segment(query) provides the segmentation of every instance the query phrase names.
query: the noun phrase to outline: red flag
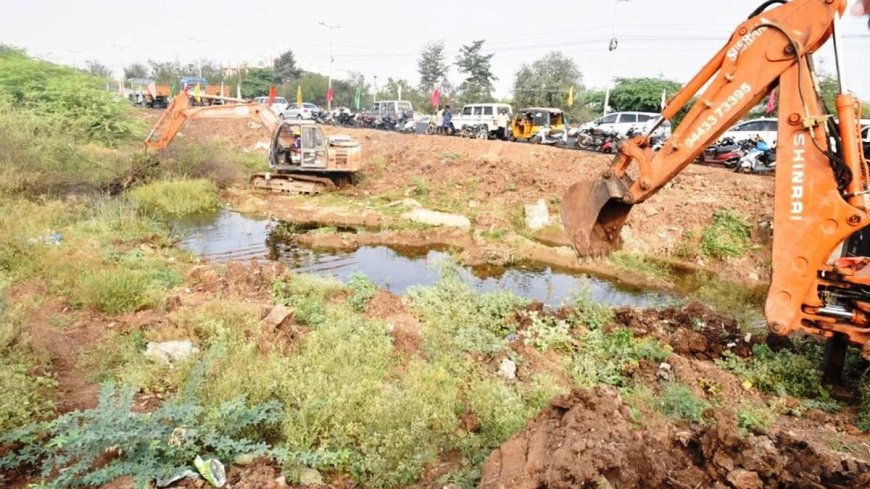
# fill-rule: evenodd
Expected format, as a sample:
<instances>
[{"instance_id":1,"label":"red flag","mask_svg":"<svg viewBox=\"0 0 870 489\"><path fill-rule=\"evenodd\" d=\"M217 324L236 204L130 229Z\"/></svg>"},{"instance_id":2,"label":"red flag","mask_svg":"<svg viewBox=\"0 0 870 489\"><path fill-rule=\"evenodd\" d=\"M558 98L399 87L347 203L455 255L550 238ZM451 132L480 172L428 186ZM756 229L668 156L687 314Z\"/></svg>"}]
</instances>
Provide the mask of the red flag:
<instances>
[{"instance_id":1,"label":"red flag","mask_svg":"<svg viewBox=\"0 0 870 489\"><path fill-rule=\"evenodd\" d=\"M439 107L440 103L440 90L436 87L433 92L431 100L432 104L432 106L436 108Z\"/></svg>"},{"instance_id":2,"label":"red flag","mask_svg":"<svg viewBox=\"0 0 870 489\"><path fill-rule=\"evenodd\" d=\"M327 91L326 98L327 101L330 102L333 100L334 96L333 88L331 87L329 87Z\"/></svg>"},{"instance_id":3,"label":"red flag","mask_svg":"<svg viewBox=\"0 0 870 489\"><path fill-rule=\"evenodd\" d=\"M768 99L765 109L765 113L769 114L775 111L775 101L776 89L773 89L770 93Z\"/></svg>"},{"instance_id":4,"label":"red flag","mask_svg":"<svg viewBox=\"0 0 870 489\"><path fill-rule=\"evenodd\" d=\"M274 85L270 85L269 93L268 97L267 104L270 108L273 103L277 95L277 93L276 89Z\"/></svg>"}]
</instances>

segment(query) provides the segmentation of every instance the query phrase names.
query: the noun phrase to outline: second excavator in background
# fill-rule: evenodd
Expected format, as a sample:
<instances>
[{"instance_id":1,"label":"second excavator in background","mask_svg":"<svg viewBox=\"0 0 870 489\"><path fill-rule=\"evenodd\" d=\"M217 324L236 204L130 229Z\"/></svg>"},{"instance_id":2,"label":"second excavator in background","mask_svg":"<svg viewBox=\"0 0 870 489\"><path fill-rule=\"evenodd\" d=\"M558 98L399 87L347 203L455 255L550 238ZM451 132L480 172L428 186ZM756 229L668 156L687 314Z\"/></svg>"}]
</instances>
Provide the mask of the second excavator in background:
<instances>
[{"instance_id":1,"label":"second excavator in background","mask_svg":"<svg viewBox=\"0 0 870 489\"><path fill-rule=\"evenodd\" d=\"M824 368L829 379L839 379L849 343L860 347L864 358L870 359L870 235L866 230L870 224L868 170L859 135L860 103L848 90L843 76L839 19L847 8L846 0L773 0L765 2L742 23L724 46L685 87L671 98L657 124L645 135L636 136L622 143L611 168L595 180L574 183L563 198L562 220L578 255L601 255L621 245L620 231L632 208L653 196L777 86L780 94L778 128L777 164L775 183L771 282L764 312L771 332L776 335L804 332L829 339ZM834 114L825 107L811 56L832 36L840 85ZM697 95L697 100L658 153L650 145L650 134L665 120L671 119Z\"/></svg>"},{"instance_id":2,"label":"second excavator in background","mask_svg":"<svg viewBox=\"0 0 870 489\"><path fill-rule=\"evenodd\" d=\"M245 103L191 107L189 97L183 93L173 99L145 140L145 148L158 151L166 149L186 122L224 119L247 120L260 127L270 135L269 154L268 158L270 171L253 174L250 180L254 187L290 194L314 194L352 183L361 166L361 149L359 144L347 136L334 135L326 138L319 126L308 120L282 121L265 105L257 103Z\"/></svg>"}]
</instances>

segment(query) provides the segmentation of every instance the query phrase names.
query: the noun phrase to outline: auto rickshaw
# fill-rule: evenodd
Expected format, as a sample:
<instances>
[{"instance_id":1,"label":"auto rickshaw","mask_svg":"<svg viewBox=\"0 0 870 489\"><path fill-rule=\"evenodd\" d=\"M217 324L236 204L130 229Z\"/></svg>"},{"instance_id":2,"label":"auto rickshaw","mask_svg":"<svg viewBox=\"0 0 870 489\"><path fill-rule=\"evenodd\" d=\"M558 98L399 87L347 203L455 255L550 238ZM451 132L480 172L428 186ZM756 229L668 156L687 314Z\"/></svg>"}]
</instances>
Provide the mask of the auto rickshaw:
<instances>
[{"instance_id":1,"label":"auto rickshaw","mask_svg":"<svg viewBox=\"0 0 870 489\"><path fill-rule=\"evenodd\" d=\"M560 143L564 144L568 141L564 115L561 109L553 108L524 108L517 112L511 124L511 141L525 140L535 144L553 144Z\"/></svg>"}]
</instances>

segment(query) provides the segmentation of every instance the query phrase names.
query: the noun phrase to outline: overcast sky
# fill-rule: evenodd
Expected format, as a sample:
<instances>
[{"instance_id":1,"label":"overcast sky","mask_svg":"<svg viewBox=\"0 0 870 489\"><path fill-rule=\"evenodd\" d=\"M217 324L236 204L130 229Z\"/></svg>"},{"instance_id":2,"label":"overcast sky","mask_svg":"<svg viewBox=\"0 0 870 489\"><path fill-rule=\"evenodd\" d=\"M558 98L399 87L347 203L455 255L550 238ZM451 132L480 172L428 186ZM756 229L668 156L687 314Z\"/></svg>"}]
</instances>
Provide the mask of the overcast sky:
<instances>
[{"instance_id":1,"label":"overcast sky","mask_svg":"<svg viewBox=\"0 0 870 489\"><path fill-rule=\"evenodd\" d=\"M390 76L417 82L416 61L423 43L443 38L452 62L461 44L485 38L487 51L496 53L492 61L498 96L509 96L514 73L521 63L536 59L556 48L577 60L587 86L604 87L611 76L665 76L685 83L721 46L735 28L761 0L620 0L584 0L576 2L546 2L441 0L436 2L357 0L312 1L240 0L176 1L164 0L1 0L0 42L25 48L30 53L49 60L84 67L84 60L95 59L116 69L125 64L149 59L190 61L201 57L227 63L260 63L290 48L304 68L326 74L329 69L329 31L317 21L340 25L334 32L334 74L339 77L352 70L383 81ZM870 33L866 20L847 15L844 21L846 74L853 90L866 100L870 98L870 69L866 63L870 49ZM606 47L615 27L620 42L612 63ZM829 45L819 56L823 71L834 71ZM451 80L458 85L459 75L452 69Z\"/></svg>"}]
</instances>

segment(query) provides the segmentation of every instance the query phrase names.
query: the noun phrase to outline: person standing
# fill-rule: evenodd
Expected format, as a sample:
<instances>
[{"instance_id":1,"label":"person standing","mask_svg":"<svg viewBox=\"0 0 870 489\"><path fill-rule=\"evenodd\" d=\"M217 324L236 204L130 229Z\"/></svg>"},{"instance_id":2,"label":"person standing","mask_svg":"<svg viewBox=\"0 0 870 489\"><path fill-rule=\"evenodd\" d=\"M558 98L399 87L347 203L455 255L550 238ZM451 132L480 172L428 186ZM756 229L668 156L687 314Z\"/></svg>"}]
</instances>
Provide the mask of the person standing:
<instances>
[{"instance_id":1,"label":"person standing","mask_svg":"<svg viewBox=\"0 0 870 489\"><path fill-rule=\"evenodd\" d=\"M450 129L452 124L452 113L450 110L450 106L446 104L443 114L443 126L444 134L448 135L452 134Z\"/></svg>"},{"instance_id":2,"label":"person standing","mask_svg":"<svg viewBox=\"0 0 870 489\"><path fill-rule=\"evenodd\" d=\"M509 118L506 109L501 109L497 117L497 138L501 140L508 140L507 130L509 123Z\"/></svg>"},{"instance_id":3,"label":"person standing","mask_svg":"<svg viewBox=\"0 0 870 489\"><path fill-rule=\"evenodd\" d=\"M443 134L444 116L444 110L439 106L435 116L436 130L436 134Z\"/></svg>"}]
</instances>

